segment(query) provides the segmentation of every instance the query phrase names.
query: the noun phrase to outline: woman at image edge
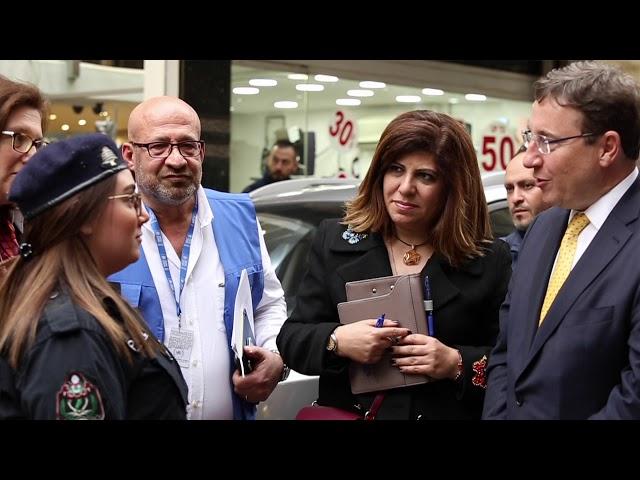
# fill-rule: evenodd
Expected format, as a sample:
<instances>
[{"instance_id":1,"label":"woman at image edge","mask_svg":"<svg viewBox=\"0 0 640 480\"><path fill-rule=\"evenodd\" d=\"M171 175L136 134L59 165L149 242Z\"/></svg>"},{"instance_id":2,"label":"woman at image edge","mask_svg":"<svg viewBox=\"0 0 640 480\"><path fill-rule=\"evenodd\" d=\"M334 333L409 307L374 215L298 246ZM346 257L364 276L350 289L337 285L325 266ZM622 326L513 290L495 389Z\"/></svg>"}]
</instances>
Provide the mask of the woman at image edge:
<instances>
[{"instance_id":1,"label":"woman at image edge","mask_svg":"<svg viewBox=\"0 0 640 480\"><path fill-rule=\"evenodd\" d=\"M7 274L0 288L0 418L59 419L185 419L186 387L178 365L168 351L151 335L138 315L104 279L139 258L141 225L150 218L142 209L132 176L113 141L103 134L90 134L55 143L35 154L14 180L9 196L25 215L25 229L19 255L8 262Z\"/></svg>"}]
</instances>

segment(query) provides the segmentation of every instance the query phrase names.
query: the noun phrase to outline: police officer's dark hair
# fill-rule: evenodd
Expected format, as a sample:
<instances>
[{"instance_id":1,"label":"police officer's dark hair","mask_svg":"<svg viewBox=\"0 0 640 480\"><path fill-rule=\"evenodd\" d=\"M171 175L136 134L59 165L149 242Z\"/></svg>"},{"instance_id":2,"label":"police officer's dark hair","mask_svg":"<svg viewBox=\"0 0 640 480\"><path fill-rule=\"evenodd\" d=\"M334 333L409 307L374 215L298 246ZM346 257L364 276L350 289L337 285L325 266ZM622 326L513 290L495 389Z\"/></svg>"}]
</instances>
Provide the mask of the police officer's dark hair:
<instances>
[{"instance_id":1,"label":"police officer's dark hair","mask_svg":"<svg viewBox=\"0 0 640 480\"><path fill-rule=\"evenodd\" d=\"M28 260L18 256L4 263L9 266L0 286L0 350L7 356L12 367L17 368L22 354L34 341L39 318L52 293L61 289L70 295L74 303L94 316L113 343L115 350L131 361L131 352L126 342L131 338L143 355L152 356L161 349L157 341L145 341L145 334L153 338L141 317L111 286L100 271L80 232L81 227L104 212L110 195L114 193L118 175L113 175L56 205L25 224L24 238L33 246L34 254ZM106 297L111 298L118 311L121 322L115 320L103 302Z\"/></svg>"}]
</instances>

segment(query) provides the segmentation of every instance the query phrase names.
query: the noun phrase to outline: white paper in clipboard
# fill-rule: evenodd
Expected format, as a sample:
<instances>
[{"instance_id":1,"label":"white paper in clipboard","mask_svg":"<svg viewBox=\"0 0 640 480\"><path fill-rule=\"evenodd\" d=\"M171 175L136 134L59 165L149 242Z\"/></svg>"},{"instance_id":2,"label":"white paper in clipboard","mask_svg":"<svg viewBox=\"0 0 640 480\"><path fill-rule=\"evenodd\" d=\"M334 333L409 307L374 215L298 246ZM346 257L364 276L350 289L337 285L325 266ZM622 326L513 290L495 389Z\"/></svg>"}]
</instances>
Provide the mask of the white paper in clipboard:
<instances>
[{"instance_id":1,"label":"white paper in clipboard","mask_svg":"<svg viewBox=\"0 0 640 480\"><path fill-rule=\"evenodd\" d=\"M234 315L233 328L231 338L231 347L234 352L239 364L240 371L243 377L250 369L250 363L244 356L243 346L255 345L253 309L250 285L246 268L241 273L234 308Z\"/></svg>"}]
</instances>

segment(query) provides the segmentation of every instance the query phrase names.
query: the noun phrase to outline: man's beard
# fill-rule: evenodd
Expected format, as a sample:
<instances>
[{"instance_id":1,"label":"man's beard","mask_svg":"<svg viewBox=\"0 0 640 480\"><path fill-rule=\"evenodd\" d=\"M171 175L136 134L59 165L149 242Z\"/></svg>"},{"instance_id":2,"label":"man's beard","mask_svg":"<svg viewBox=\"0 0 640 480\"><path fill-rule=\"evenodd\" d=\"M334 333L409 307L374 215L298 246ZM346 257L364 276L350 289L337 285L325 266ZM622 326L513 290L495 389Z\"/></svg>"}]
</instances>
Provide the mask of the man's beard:
<instances>
[{"instance_id":1,"label":"man's beard","mask_svg":"<svg viewBox=\"0 0 640 480\"><path fill-rule=\"evenodd\" d=\"M145 174L137 163L135 166L135 179L138 187L144 195L149 196L164 204L173 205L181 205L191 198L197 190L201 178L195 178L193 182L187 186L183 187L168 187L159 182L155 176Z\"/></svg>"}]
</instances>

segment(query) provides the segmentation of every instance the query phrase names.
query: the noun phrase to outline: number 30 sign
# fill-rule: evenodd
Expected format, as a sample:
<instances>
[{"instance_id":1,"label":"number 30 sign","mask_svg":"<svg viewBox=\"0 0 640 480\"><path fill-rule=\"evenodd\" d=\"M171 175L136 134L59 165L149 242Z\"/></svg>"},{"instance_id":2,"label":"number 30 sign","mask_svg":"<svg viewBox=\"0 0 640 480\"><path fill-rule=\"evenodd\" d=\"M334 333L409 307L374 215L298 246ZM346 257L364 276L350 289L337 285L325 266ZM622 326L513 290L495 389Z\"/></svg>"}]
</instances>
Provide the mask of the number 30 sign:
<instances>
[{"instance_id":1,"label":"number 30 sign","mask_svg":"<svg viewBox=\"0 0 640 480\"><path fill-rule=\"evenodd\" d=\"M329 135L332 145L333 145L340 150L349 151L357 142L357 131L355 119L352 119L348 113L339 110L335 112L335 118L329 123Z\"/></svg>"}]
</instances>

